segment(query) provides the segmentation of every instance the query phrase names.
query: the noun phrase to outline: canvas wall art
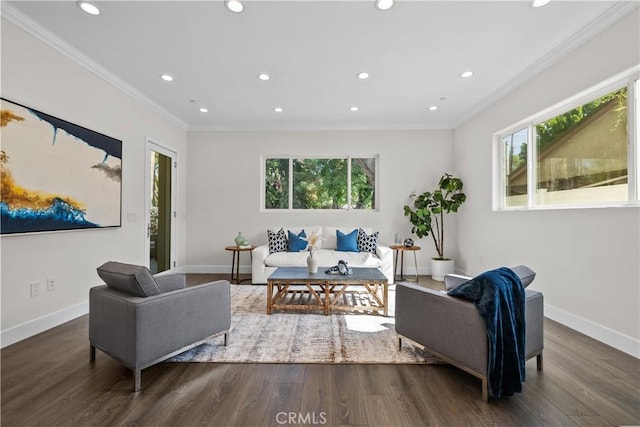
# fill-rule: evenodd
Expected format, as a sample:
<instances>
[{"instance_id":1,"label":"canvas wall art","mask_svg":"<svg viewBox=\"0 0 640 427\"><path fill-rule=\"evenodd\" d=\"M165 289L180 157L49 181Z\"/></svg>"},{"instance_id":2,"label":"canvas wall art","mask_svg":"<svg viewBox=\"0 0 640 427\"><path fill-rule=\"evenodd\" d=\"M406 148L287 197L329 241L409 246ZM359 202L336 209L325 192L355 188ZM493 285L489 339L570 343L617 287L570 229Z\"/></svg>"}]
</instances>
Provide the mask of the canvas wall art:
<instances>
[{"instance_id":1,"label":"canvas wall art","mask_svg":"<svg viewBox=\"0 0 640 427\"><path fill-rule=\"evenodd\" d=\"M1 140L0 163L1 181L0 196L1 235L121 226L121 193L122 145L121 141L5 99L1 99Z\"/></svg>"}]
</instances>

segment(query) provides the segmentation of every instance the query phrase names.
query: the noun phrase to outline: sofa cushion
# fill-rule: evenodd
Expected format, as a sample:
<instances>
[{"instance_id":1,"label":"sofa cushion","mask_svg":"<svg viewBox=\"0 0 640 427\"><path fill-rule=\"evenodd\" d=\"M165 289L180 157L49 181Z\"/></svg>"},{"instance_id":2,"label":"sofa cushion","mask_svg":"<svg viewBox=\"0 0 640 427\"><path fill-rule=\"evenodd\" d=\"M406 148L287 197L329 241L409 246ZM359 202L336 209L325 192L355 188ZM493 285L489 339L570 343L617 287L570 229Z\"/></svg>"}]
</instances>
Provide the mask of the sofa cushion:
<instances>
[{"instance_id":1,"label":"sofa cushion","mask_svg":"<svg viewBox=\"0 0 640 427\"><path fill-rule=\"evenodd\" d=\"M376 253L377 249L377 241L379 236L379 232L376 232L370 235L365 232L362 228L358 229L357 244L359 252L365 252Z\"/></svg>"},{"instance_id":2,"label":"sofa cushion","mask_svg":"<svg viewBox=\"0 0 640 427\"><path fill-rule=\"evenodd\" d=\"M339 230L345 234L350 233L354 228L356 229L359 227L344 227L326 226L322 226L322 248L327 249L337 249L337 235L336 231ZM372 233L372 229L364 227L361 228L368 234Z\"/></svg>"},{"instance_id":3,"label":"sofa cushion","mask_svg":"<svg viewBox=\"0 0 640 427\"><path fill-rule=\"evenodd\" d=\"M358 235L358 229L354 229L353 231L347 234L344 233L339 230L336 230L337 247L336 251L355 252L359 252L358 247L357 239Z\"/></svg>"},{"instance_id":4,"label":"sofa cushion","mask_svg":"<svg viewBox=\"0 0 640 427\"><path fill-rule=\"evenodd\" d=\"M376 255L366 252L343 252L327 249L317 249L314 255L318 260L318 265L323 268L331 267L337 265L339 260L343 260L347 262L349 267L368 267L377 268L382 265L382 261ZM264 261L265 265L272 267L307 267L306 259L309 253L305 251L303 252L288 252L274 253L267 256Z\"/></svg>"},{"instance_id":5,"label":"sofa cushion","mask_svg":"<svg viewBox=\"0 0 640 427\"><path fill-rule=\"evenodd\" d=\"M275 232L271 230L267 230L268 235L269 247L269 253L282 252L286 252L288 248L287 237L282 227L279 231Z\"/></svg>"},{"instance_id":6,"label":"sofa cushion","mask_svg":"<svg viewBox=\"0 0 640 427\"><path fill-rule=\"evenodd\" d=\"M110 288L132 295L140 297L146 297L161 294L162 292L156 281L147 267L110 261L97 268L97 272L99 276L105 283Z\"/></svg>"},{"instance_id":7,"label":"sofa cushion","mask_svg":"<svg viewBox=\"0 0 640 427\"><path fill-rule=\"evenodd\" d=\"M304 230L300 231L297 235L289 230L288 233L288 252L298 252L302 251L306 249L308 244L306 240L307 236Z\"/></svg>"}]
</instances>

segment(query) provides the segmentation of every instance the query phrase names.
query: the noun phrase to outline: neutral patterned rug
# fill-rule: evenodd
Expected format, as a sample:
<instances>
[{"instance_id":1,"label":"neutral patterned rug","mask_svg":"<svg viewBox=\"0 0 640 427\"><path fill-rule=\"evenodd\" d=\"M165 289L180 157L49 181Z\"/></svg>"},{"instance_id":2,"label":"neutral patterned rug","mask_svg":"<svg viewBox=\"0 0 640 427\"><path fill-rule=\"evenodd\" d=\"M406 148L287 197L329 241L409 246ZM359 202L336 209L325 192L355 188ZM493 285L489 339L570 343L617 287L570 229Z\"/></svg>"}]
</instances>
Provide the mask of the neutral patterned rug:
<instances>
[{"instance_id":1,"label":"neutral patterned rug","mask_svg":"<svg viewBox=\"0 0 640 427\"><path fill-rule=\"evenodd\" d=\"M351 302L362 307L361 313L334 312L327 317L319 311L295 312L275 312L271 315L266 315L266 299L267 287L258 285L231 285L231 305L232 317L228 346L223 346L223 336L213 337L207 342L172 358L169 362L275 363L338 363L393 364L424 364L441 363L438 359L409 344L403 344L402 350L398 350L394 321L395 286L389 286L389 317L367 314L367 298L360 294L348 296Z\"/></svg>"}]
</instances>

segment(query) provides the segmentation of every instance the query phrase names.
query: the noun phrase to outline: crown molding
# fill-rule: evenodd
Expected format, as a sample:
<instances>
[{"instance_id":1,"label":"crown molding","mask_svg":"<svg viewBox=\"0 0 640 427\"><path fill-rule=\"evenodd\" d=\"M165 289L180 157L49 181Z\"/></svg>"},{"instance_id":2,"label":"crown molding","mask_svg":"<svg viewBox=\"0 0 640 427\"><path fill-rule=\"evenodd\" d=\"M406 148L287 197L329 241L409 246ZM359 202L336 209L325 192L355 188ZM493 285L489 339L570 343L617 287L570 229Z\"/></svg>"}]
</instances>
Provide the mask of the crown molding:
<instances>
[{"instance_id":1,"label":"crown molding","mask_svg":"<svg viewBox=\"0 0 640 427\"><path fill-rule=\"evenodd\" d=\"M145 106L151 110L167 119L175 125L184 130L188 130L188 124L157 104L145 95L109 71L68 43L36 22L7 2L2 1L0 16L23 30L91 72L122 92Z\"/></svg>"},{"instance_id":2,"label":"crown molding","mask_svg":"<svg viewBox=\"0 0 640 427\"><path fill-rule=\"evenodd\" d=\"M519 87L575 50L638 8L639 4L637 1L623 1L617 3L548 53L526 68L526 70L503 85L466 112L455 125L455 129L512 91Z\"/></svg>"}]
</instances>

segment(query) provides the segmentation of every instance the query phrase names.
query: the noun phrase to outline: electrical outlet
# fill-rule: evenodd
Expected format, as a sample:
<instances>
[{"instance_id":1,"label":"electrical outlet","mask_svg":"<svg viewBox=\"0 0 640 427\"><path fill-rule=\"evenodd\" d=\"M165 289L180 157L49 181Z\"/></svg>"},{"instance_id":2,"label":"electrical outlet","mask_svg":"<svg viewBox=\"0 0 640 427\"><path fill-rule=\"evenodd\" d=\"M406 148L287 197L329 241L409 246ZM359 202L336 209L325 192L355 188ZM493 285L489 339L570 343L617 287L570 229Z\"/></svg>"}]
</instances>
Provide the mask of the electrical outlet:
<instances>
[{"instance_id":1,"label":"electrical outlet","mask_svg":"<svg viewBox=\"0 0 640 427\"><path fill-rule=\"evenodd\" d=\"M41 282L37 281L33 282L31 282L30 287L30 293L31 297L35 297L40 295L42 290L42 286Z\"/></svg>"},{"instance_id":2,"label":"electrical outlet","mask_svg":"<svg viewBox=\"0 0 640 427\"><path fill-rule=\"evenodd\" d=\"M50 277L48 278L47 279L47 291L50 292L55 291L56 289L56 284L55 279L54 277Z\"/></svg>"}]
</instances>

